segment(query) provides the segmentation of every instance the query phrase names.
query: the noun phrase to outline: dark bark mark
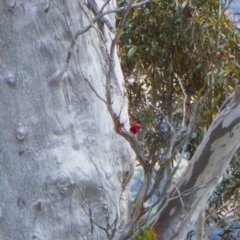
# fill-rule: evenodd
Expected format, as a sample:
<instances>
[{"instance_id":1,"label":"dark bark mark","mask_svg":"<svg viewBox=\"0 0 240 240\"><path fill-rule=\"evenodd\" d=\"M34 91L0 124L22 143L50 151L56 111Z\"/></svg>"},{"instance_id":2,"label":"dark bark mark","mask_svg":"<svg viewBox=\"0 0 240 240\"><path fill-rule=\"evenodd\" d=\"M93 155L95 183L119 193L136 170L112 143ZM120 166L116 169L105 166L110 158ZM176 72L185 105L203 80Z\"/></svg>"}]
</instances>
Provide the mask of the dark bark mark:
<instances>
[{"instance_id":1,"label":"dark bark mark","mask_svg":"<svg viewBox=\"0 0 240 240\"><path fill-rule=\"evenodd\" d=\"M211 133L208 143L203 150L201 156L200 154L199 159L195 160L193 155L193 159L195 162L193 168L191 177L185 185L180 186L180 192L185 191L183 190L191 189L195 184L199 175L205 170L205 168L208 164L210 158L213 152L211 149L212 143L221 138L230 131L230 137L234 136L233 135L232 128L240 122L240 117L238 117L227 127L222 128L222 123L223 121L219 123L219 124ZM213 166L213 165L214 164L210 165Z\"/></svg>"},{"instance_id":2,"label":"dark bark mark","mask_svg":"<svg viewBox=\"0 0 240 240\"><path fill-rule=\"evenodd\" d=\"M17 200L17 206L21 209L25 207L26 206L26 202L22 197L18 197Z\"/></svg>"},{"instance_id":3,"label":"dark bark mark","mask_svg":"<svg viewBox=\"0 0 240 240\"><path fill-rule=\"evenodd\" d=\"M190 178L187 183L180 186L179 187L180 194L184 192L184 191L192 189L195 185L198 177L205 169L213 152L211 150L211 146L214 141L221 138L226 134L232 130L234 126L240 122L240 117L238 117L227 127L222 128L222 120L219 124L210 134L209 140L198 159L194 159L194 155L192 161L196 161L193 167L192 174ZM185 196L179 197L169 202L168 206L163 213L159 218L157 223L155 226L157 232L160 236L162 232L169 228L169 223L175 220L174 219L178 220L180 215L183 214L183 210L186 214L186 209L184 209L181 200L183 201L185 207L191 207L191 202L193 201L195 194L197 190ZM173 190L169 197L172 198L179 196L177 190ZM170 215L172 208L178 208L172 215ZM208 197L210 193L209 191Z\"/></svg>"},{"instance_id":4,"label":"dark bark mark","mask_svg":"<svg viewBox=\"0 0 240 240\"><path fill-rule=\"evenodd\" d=\"M48 0L48 2L47 6L44 11L45 13L49 13L48 12L50 8L50 6L51 0Z\"/></svg>"},{"instance_id":5,"label":"dark bark mark","mask_svg":"<svg viewBox=\"0 0 240 240\"><path fill-rule=\"evenodd\" d=\"M17 82L15 77L11 74L9 74L9 75L5 77L5 80L9 86L14 86L16 83Z\"/></svg>"},{"instance_id":6,"label":"dark bark mark","mask_svg":"<svg viewBox=\"0 0 240 240\"><path fill-rule=\"evenodd\" d=\"M16 6L17 0L6 0L6 3L9 11L12 12L13 12L13 8Z\"/></svg>"}]
</instances>

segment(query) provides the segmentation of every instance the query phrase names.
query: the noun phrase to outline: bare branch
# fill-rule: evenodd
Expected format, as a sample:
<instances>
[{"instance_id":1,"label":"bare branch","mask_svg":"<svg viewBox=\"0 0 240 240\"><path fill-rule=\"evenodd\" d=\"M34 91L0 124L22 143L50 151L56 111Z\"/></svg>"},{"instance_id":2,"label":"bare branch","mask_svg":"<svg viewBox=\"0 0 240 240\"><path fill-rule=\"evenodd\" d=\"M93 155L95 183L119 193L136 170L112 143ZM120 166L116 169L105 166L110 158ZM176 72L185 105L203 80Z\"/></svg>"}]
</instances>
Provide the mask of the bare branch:
<instances>
[{"instance_id":1,"label":"bare branch","mask_svg":"<svg viewBox=\"0 0 240 240\"><path fill-rule=\"evenodd\" d=\"M99 19L105 15L116 13L122 12L125 11L126 8L124 7L119 8L102 12L102 8L105 7L105 4L104 4L99 13L99 14L94 17L91 22L94 23L95 23L100 20ZM77 39L79 35L83 34L84 33L89 30L92 26L91 24L82 29L78 30L75 36L75 39ZM132 4L130 8L136 8L144 5L152 1L153 0L145 0L147 1L143 1L136 4Z\"/></svg>"},{"instance_id":2,"label":"bare branch","mask_svg":"<svg viewBox=\"0 0 240 240\"><path fill-rule=\"evenodd\" d=\"M178 190L178 195L174 197L170 198L167 196L161 200L160 200L158 205L158 209L149 219L149 223L151 226L154 225L159 218L165 210L168 205L169 202L180 198L181 200L181 197L189 195L196 191L197 191L204 188L209 184L207 183L202 186L198 187L194 187L190 189L186 190L185 191L181 193Z\"/></svg>"},{"instance_id":3,"label":"bare branch","mask_svg":"<svg viewBox=\"0 0 240 240\"><path fill-rule=\"evenodd\" d=\"M122 16L120 21L118 25L118 30L114 39L112 42L111 48L110 51L110 56L113 57L114 50L117 43L120 37L123 30L127 15L128 15L129 11L130 11L134 1L136 0L130 0L128 3L126 8L123 13L123 16Z\"/></svg>"},{"instance_id":4,"label":"bare branch","mask_svg":"<svg viewBox=\"0 0 240 240\"><path fill-rule=\"evenodd\" d=\"M179 190L177 185L175 183L174 186L178 194L178 198L179 196L183 209L185 207L184 204L183 200L181 196L181 194Z\"/></svg>"},{"instance_id":5,"label":"bare branch","mask_svg":"<svg viewBox=\"0 0 240 240\"><path fill-rule=\"evenodd\" d=\"M119 133L119 134L125 138L130 144L135 153L138 160L142 166L148 168L150 164L149 163L148 159L146 157L142 152L141 148L135 136L128 131L122 128L121 129Z\"/></svg>"},{"instance_id":6,"label":"bare branch","mask_svg":"<svg viewBox=\"0 0 240 240\"><path fill-rule=\"evenodd\" d=\"M90 81L85 77L84 76L82 72L82 74L84 79L88 84L91 89L95 94L98 98L106 104L107 104L106 100L101 97L97 92L93 86L91 82L90 84Z\"/></svg>"},{"instance_id":7,"label":"bare branch","mask_svg":"<svg viewBox=\"0 0 240 240\"><path fill-rule=\"evenodd\" d=\"M102 13L104 9L109 3L111 0L107 0L103 5L99 11L99 13Z\"/></svg>"},{"instance_id":8,"label":"bare branch","mask_svg":"<svg viewBox=\"0 0 240 240\"><path fill-rule=\"evenodd\" d=\"M194 107L192 112L190 116L189 124L186 132L178 142L175 148L174 155L178 151L185 145L186 145L189 139L192 135L196 122L197 117L196 117L203 102L205 98L203 97L198 101ZM178 133L181 134L181 131Z\"/></svg>"},{"instance_id":9,"label":"bare branch","mask_svg":"<svg viewBox=\"0 0 240 240\"><path fill-rule=\"evenodd\" d=\"M103 33L97 29L94 25L94 24L86 12L83 7L81 7L83 12L84 12L88 19L92 28L93 28L99 33L102 38L103 40L104 38ZM105 4L111 0L108 1L103 5L102 10L103 8L104 7L108 4Z\"/></svg>"},{"instance_id":10,"label":"bare branch","mask_svg":"<svg viewBox=\"0 0 240 240\"><path fill-rule=\"evenodd\" d=\"M162 162L163 164L167 162L171 161L176 153L175 147L177 142L177 136L178 138L177 134L173 134L170 140L170 143L168 149L166 149L164 159L163 157Z\"/></svg>"},{"instance_id":11,"label":"bare branch","mask_svg":"<svg viewBox=\"0 0 240 240\"><path fill-rule=\"evenodd\" d=\"M173 126L169 121L167 116L165 115L161 109L156 107L150 103L149 105L148 103L148 105L156 110L162 114L170 128L172 133L175 133L175 130Z\"/></svg>"},{"instance_id":12,"label":"bare branch","mask_svg":"<svg viewBox=\"0 0 240 240\"><path fill-rule=\"evenodd\" d=\"M110 10L103 12L101 16L107 15L108 14L119 13L125 11L126 8L124 7L126 6L119 8L111 10ZM135 4L132 4L131 8L137 8L142 6L153 1L154 0L145 0L147 1L143 1Z\"/></svg>"},{"instance_id":13,"label":"bare branch","mask_svg":"<svg viewBox=\"0 0 240 240\"><path fill-rule=\"evenodd\" d=\"M127 225L125 227L122 232L120 238L119 236L119 240L123 240L126 239L131 236L131 232L132 230L136 225L138 221L141 217L143 214L143 205L145 196L149 186L151 176L145 169L144 174L144 181L142 185L138 195L135 203L136 205L132 214L131 219Z\"/></svg>"},{"instance_id":14,"label":"bare branch","mask_svg":"<svg viewBox=\"0 0 240 240\"><path fill-rule=\"evenodd\" d=\"M104 4L97 15L90 21L90 24L83 28L78 30L72 38L73 38L72 42L70 45L66 58L66 63L62 72L62 74L64 73L68 65L70 57L71 57L71 52L79 36L85 33L91 29L97 21L98 21L105 15L122 12L126 9L123 7L103 12L104 8L106 7L110 0L109 0L104 3ZM145 0L147 1L140 2L136 4L132 4L131 6L132 8L136 8L144 5L147 3L151 2L153 0ZM117 40L115 37L115 44L113 45L112 43L112 48L117 42L119 38L120 36L120 34ZM49 0L49 7L50 5L50 1L52 0Z\"/></svg>"},{"instance_id":15,"label":"bare branch","mask_svg":"<svg viewBox=\"0 0 240 240\"><path fill-rule=\"evenodd\" d=\"M161 182L164 177L164 174L165 168L163 164L160 169L158 171L156 175L156 178L154 179L154 183L152 188L146 197L145 200L147 200L152 197L152 196L159 187L159 186Z\"/></svg>"},{"instance_id":16,"label":"bare branch","mask_svg":"<svg viewBox=\"0 0 240 240\"><path fill-rule=\"evenodd\" d=\"M205 240L215 229L219 227L219 225L223 223L224 222L229 222L234 220L238 220L239 218L240 211L240 207L238 207L236 212L233 212L235 213L231 215L227 215L228 214L230 213L228 213L227 212L226 216L222 217L215 225L210 227L210 228L206 233L205 231L204 238Z\"/></svg>"},{"instance_id":17,"label":"bare branch","mask_svg":"<svg viewBox=\"0 0 240 240\"><path fill-rule=\"evenodd\" d=\"M207 186L212 180L209 181L205 183L202 183L201 186L194 187L190 189L188 189L182 192L181 194L171 198L168 198L169 201L171 201L179 198L185 196L192 194L194 192L204 188L207 188Z\"/></svg>"},{"instance_id":18,"label":"bare branch","mask_svg":"<svg viewBox=\"0 0 240 240\"><path fill-rule=\"evenodd\" d=\"M183 107L183 111L182 126L182 132L183 130L185 125L186 117L186 105L187 95L184 89L181 79L179 77L176 79L178 79L182 92L184 96Z\"/></svg>"}]
</instances>

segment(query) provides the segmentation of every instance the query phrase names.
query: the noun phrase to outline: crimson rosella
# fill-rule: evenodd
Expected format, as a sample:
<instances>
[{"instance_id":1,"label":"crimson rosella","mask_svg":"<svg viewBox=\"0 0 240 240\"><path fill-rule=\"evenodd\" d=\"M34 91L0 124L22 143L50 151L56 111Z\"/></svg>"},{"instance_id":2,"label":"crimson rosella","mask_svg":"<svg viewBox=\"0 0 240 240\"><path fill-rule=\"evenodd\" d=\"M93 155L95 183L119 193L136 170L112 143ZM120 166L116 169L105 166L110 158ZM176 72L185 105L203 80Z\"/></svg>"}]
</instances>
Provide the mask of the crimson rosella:
<instances>
[{"instance_id":1,"label":"crimson rosella","mask_svg":"<svg viewBox=\"0 0 240 240\"><path fill-rule=\"evenodd\" d=\"M130 132L135 135L140 131L141 127L142 128L140 124L134 124L132 127L131 125Z\"/></svg>"}]
</instances>

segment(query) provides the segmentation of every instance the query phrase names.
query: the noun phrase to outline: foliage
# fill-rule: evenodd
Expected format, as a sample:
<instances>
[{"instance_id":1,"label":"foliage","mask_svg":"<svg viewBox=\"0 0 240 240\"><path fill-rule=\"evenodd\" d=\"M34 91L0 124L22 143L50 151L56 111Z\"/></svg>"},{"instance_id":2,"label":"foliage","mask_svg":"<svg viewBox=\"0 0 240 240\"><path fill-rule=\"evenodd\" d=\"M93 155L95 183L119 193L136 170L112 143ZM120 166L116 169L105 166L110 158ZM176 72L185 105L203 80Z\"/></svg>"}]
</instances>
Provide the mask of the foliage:
<instances>
[{"instance_id":1,"label":"foliage","mask_svg":"<svg viewBox=\"0 0 240 240\"><path fill-rule=\"evenodd\" d=\"M239 230L240 201L239 193L240 185L240 166L239 151L233 158L226 172L223 177L221 184L217 187L213 195L210 197L206 211L206 225L209 226L215 225L222 228L222 235L230 234L236 230L237 225Z\"/></svg>"},{"instance_id":2,"label":"foliage","mask_svg":"<svg viewBox=\"0 0 240 240\"><path fill-rule=\"evenodd\" d=\"M130 103L130 109L131 123L140 123L144 126L141 137L144 142L144 149L155 171L150 191L147 196L147 200L155 193L159 195L159 187L163 178L163 174L168 169L173 170L176 151L168 155L172 134L171 128L180 133L186 131L194 120L195 126L185 148L176 149L187 154L189 160L190 159L225 98L233 91L234 87L240 76L240 53L239 32L228 19L218 0L203 1L195 0L190 1L164 0L155 0L137 9L132 9L119 43L119 51ZM236 204L236 194L239 184L239 167L236 158L231 163L222 183L217 189L209 201L209 208L207 213L206 224L217 223L226 209ZM196 103L202 100L201 107L196 119L191 119ZM171 164L167 165L163 164L167 154Z\"/></svg>"},{"instance_id":3,"label":"foliage","mask_svg":"<svg viewBox=\"0 0 240 240\"><path fill-rule=\"evenodd\" d=\"M154 230L155 229L149 228L145 228L147 229L142 230L135 238L134 240L156 240L157 238L156 234Z\"/></svg>"},{"instance_id":4,"label":"foliage","mask_svg":"<svg viewBox=\"0 0 240 240\"><path fill-rule=\"evenodd\" d=\"M132 10L132 15L126 24L125 30L121 38L119 52L121 56L130 102L130 113L133 122L141 122L148 130L147 142L152 145L152 137L158 135L158 139L163 140L169 139L169 134L163 134L160 128L164 121L163 115L149 106L149 104L160 107L171 123L181 127L183 112L183 103L186 104L184 124L187 125L194 103L210 89L210 94L206 100L197 123L198 128L197 133L201 137L204 129L208 127L217 111L220 104L234 87L235 83L234 79L240 75L238 32L234 29L225 15L219 13L218 1L214 0L205 2L205 4L198 4L199 1L192 1L191 5L182 6L181 1L169 1L162 0L151 2L140 9Z\"/></svg>"}]
</instances>

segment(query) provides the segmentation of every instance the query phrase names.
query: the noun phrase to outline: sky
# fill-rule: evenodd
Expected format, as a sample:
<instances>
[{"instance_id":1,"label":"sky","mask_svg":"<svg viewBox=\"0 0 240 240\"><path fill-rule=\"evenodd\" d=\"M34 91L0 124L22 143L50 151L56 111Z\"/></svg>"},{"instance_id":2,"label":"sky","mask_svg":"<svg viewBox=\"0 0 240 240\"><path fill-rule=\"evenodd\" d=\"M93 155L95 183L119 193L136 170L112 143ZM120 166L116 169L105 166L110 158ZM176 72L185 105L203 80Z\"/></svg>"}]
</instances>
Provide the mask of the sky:
<instances>
[{"instance_id":1,"label":"sky","mask_svg":"<svg viewBox=\"0 0 240 240\"><path fill-rule=\"evenodd\" d=\"M229 17L232 22L233 22L236 27L240 28L240 0L233 0L230 5L227 11L224 12L229 16ZM227 0L222 0L222 2L227 2Z\"/></svg>"},{"instance_id":2,"label":"sky","mask_svg":"<svg viewBox=\"0 0 240 240\"><path fill-rule=\"evenodd\" d=\"M231 3L230 7L235 14L238 13L236 14L240 14L240 0L235 0Z\"/></svg>"}]
</instances>

